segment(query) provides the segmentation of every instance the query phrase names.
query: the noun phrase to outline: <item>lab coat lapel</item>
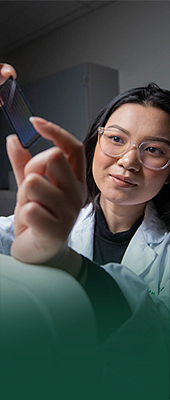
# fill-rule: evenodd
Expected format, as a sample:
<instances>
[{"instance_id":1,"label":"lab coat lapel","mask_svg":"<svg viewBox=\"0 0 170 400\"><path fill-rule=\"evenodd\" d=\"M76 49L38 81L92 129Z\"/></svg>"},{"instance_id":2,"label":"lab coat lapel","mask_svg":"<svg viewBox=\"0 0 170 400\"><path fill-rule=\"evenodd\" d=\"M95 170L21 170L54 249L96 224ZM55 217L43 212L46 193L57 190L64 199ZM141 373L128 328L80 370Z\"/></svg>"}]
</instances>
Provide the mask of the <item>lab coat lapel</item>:
<instances>
[{"instance_id":1,"label":"lab coat lapel","mask_svg":"<svg viewBox=\"0 0 170 400\"><path fill-rule=\"evenodd\" d=\"M160 218L158 214L154 205L153 201L149 201L146 206L145 212L144 219L142 223L136 232L128 246L125 253L121 263L125 265L135 273L141 276L146 273L146 269L149 268L157 256L157 249L159 245L164 239L164 238L167 233L166 227L164 223Z\"/></svg>"},{"instance_id":2,"label":"lab coat lapel","mask_svg":"<svg viewBox=\"0 0 170 400\"><path fill-rule=\"evenodd\" d=\"M152 264L155 259L157 255L155 251L146 243L142 234L142 229L141 226L133 237L127 248L121 263L127 267L136 274L140 275Z\"/></svg>"}]
</instances>

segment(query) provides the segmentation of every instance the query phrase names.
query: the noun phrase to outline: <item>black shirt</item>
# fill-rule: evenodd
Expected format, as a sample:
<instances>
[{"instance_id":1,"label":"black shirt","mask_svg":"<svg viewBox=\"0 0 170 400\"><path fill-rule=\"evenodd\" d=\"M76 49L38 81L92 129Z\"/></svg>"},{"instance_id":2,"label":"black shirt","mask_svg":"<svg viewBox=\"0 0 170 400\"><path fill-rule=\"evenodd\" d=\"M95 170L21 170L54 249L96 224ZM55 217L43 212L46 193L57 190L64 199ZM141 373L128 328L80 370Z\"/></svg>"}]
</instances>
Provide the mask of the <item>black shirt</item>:
<instances>
[{"instance_id":1,"label":"black shirt","mask_svg":"<svg viewBox=\"0 0 170 400\"><path fill-rule=\"evenodd\" d=\"M112 262L120 263L127 247L130 241L138 228L142 222L143 216L138 219L129 230L123 232L117 233L113 233L109 230L102 211L100 205L97 211L96 210L95 219L94 244L94 255L93 260L100 265L103 265Z\"/></svg>"}]
</instances>

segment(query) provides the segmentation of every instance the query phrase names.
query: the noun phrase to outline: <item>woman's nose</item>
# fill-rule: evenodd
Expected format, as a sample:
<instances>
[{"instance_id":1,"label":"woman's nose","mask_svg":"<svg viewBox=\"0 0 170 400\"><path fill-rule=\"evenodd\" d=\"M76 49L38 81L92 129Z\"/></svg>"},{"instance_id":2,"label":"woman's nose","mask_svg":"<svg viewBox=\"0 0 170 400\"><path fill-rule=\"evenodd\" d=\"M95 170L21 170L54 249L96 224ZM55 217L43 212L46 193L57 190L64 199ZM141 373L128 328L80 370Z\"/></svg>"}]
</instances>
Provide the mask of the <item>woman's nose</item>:
<instances>
[{"instance_id":1,"label":"woman's nose","mask_svg":"<svg viewBox=\"0 0 170 400\"><path fill-rule=\"evenodd\" d=\"M117 162L118 165L123 167L128 170L132 170L137 172L140 170L141 166L140 160L139 159L138 152L136 147L129 149L128 151L121 156L119 158Z\"/></svg>"}]
</instances>

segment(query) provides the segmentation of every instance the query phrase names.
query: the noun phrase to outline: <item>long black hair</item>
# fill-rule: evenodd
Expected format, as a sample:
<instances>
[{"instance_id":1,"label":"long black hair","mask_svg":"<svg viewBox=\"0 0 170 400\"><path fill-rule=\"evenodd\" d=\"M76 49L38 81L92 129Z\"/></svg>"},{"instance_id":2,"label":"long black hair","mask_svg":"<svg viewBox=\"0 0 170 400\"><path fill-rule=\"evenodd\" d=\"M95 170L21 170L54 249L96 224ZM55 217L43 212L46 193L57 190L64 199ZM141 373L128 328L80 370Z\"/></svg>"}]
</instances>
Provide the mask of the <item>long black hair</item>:
<instances>
[{"instance_id":1,"label":"long black hair","mask_svg":"<svg viewBox=\"0 0 170 400\"><path fill-rule=\"evenodd\" d=\"M102 126L104 127L112 113L121 106L129 103L155 107L161 109L170 115L170 91L162 89L154 83L151 83L145 87L142 87L131 89L121 94L116 97L100 111L90 127L84 142L86 155L87 165L87 195L86 204L92 202L94 211L96 210L98 202L97 200L100 194L100 192L93 178L92 169L93 158L96 145L98 138L98 127ZM170 184L168 184L163 186L159 193L153 198L153 200L161 218L163 219L166 224L168 230L170 231Z\"/></svg>"}]
</instances>

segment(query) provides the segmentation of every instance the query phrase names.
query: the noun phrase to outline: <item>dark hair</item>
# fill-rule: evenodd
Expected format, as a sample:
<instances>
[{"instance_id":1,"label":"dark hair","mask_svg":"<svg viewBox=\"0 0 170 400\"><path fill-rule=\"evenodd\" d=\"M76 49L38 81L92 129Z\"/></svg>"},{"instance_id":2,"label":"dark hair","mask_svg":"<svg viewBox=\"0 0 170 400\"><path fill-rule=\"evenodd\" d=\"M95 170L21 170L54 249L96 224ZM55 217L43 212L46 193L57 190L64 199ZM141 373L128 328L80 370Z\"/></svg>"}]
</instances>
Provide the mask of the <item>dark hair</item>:
<instances>
[{"instance_id":1,"label":"dark hair","mask_svg":"<svg viewBox=\"0 0 170 400\"><path fill-rule=\"evenodd\" d=\"M170 91L162 89L154 83L151 83L145 87L142 87L131 89L121 94L116 97L100 111L90 127L84 142L86 155L87 165L87 197L86 204L93 203L93 209L96 210L98 202L97 200L100 194L100 192L94 181L92 171L92 167L94 152L98 138L98 134L97 130L99 126L105 126L109 118L115 110L124 104L129 103L155 107L161 109L166 112L170 115ZM165 221L168 230L170 231L170 184L168 184L163 186L159 193L153 198L153 200L161 218Z\"/></svg>"}]
</instances>

